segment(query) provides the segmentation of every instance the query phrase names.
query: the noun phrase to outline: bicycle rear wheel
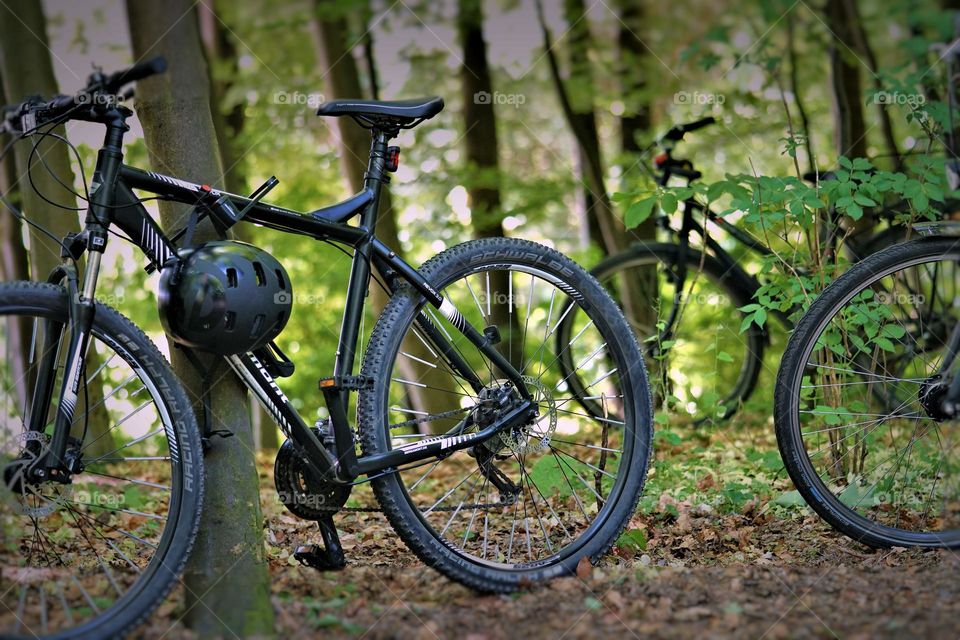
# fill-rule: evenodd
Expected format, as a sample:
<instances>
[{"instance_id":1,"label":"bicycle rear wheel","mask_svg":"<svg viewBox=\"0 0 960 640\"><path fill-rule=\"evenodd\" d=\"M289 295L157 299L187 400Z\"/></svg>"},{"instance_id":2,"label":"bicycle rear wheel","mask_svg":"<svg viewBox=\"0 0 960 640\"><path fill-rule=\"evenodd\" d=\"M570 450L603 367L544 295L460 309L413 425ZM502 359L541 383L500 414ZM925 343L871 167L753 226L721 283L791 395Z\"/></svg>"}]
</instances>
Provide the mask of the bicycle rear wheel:
<instances>
[{"instance_id":1,"label":"bicycle rear wheel","mask_svg":"<svg viewBox=\"0 0 960 640\"><path fill-rule=\"evenodd\" d=\"M372 481L380 505L402 539L427 564L477 590L499 592L573 572L581 558L597 559L611 547L633 513L643 487L652 441L652 416L647 377L638 345L620 310L596 280L562 254L530 242L500 238L465 243L431 259L420 272L475 327L481 328L520 373L539 410L539 416L524 426L478 445ZM375 327L364 361L363 373L375 381L372 388L362 392L358 403L363 452L370 455L408 447L440 434L452 440L492 423L518 401L518 393L490 361L445 318L429 309L420 295L406 290L393 298ZM583 311L574 339L567 345L589 379L585 388L608 410L604 417L580 412L558 365L552 335L567 304ZM453 371L443 347L451 347L478 379Z\"/></svg>"},{"instance_id":2,"label":"bicycle rear wheel","mask_svg":"<svg viewBox=\"0 0 960 640\"><path fill-rule=\"evenodd\" d=\"M121 636L145 619L170 591L188 557L198 527L203 493L203 466L198 429L186 395L156 347L139 329L112 309L98 303L67 455L78 458L82 467L66 484L37 480L30 468L48 447L62 374L68 316L68 296L62 288L38 283L0 284L0 462L4 481L0 489L0 636L109 638ZM52 393L43 402L36 380L45 356L57 372ZM25 426L32 405L44 414L45 432L27 432Z\"/></svg>"},{"instance_id":3,"label":"bicycle rear wheel","mask_svg":"<svg viewBox=\"0 0 960 640\"><path fill-rule=\"evenodd\" d=\"M807 311L789 341L778 377L775 398L776 433L783 461L799 492L819 515L849 537L872 546L960 546L960 437L956 419L944 414L940 405L950 380L958 373L955 365L941 375L940 364L960 317L960 244L956 238L925 238L890 247L855 265L826 288Z\"/></svg>"}]
</instances>

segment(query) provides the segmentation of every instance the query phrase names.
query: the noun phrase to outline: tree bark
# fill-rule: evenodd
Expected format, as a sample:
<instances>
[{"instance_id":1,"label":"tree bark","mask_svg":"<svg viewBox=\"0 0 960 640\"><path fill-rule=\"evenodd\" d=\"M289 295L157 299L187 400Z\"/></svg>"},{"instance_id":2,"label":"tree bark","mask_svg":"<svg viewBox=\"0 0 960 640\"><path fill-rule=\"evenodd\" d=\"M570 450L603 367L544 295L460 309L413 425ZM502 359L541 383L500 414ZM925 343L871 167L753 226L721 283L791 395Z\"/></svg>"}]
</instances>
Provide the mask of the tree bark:
<instances>
[{"instance_id":1,"label":"tree bark","mask_svg":"<svg viewBox=\"0 0 960 640\"><path fill-rule=\"evenodd\" d=\"M0 275L0 279L6 282L29 279L29 266L27 254L23 243L21 223L4 204L0 203ZM10 356L11 375L14 385L18 407L26 407L28 370L30 322L24 317L22 322L13 322L9 325L6 340L6 351ZM20 208L19 191L16 186L17 174L14 159L11 155L7 154L0 158L0 194L15 207ZM0 76L0 104L6 104L10 102L3 89L2 76ZM4 149L11 140L9 136L0 133L0 149Z\"/></svg>"},{"instance_id":2,"label":"tree bark","mask_svg":"<svg viewBox=\"0 0 960 640\"><path fill-rule=\"evenodd\" d=\"M638 140L649 135L652 124L651 111L648 98L643 94L647 84L644 74L646 68L645 61L649 56L648 49L638 36L644 29L644 4L636 0L618 0L620 23L618 33L619 69L625 105L625 110L619 121L621 151L625 159L622 179L628 180L631 173L638 170L635 163L650 162L650 158L641 157L642 146ZM636 281L620 285L628 291L620 291L630 301L629 318L640 326L655 326L656 311L654 305L659 296L656 266L638 271ZM654 216L650 216L647 220L631 230L635 238L642 241L655 241L657 225Z\"/></svg>"},{"instance_id":3,"label":"tree bark","mask_svg":"<svg viewBox=\"0 0 960 640\"><path fill-rule=\"evenodd\" d=\"M49 138L39 143L31 164L32 139L21 141L14 149L16 171L10 186L18 189L23 213L27 219L41 226L58 238L64 238L68 233L79 231L79 217L77 211L67 211L45 201L40 194L55 203L72 208L77 207L77 198L73 192L58 182L54 176L73 189L74 177L67 147L56 139ZM0 71L4 84L4 91L9 101L18 101L29 95L38 94L48 98L59 93L48 46L45 17L40 3L22 0L0 3ZM101 401L104 392L100 385L92 385L78 401L72 434L80 438L83 425L87 424L85 451L93 458L115 449L107 407ZM52 270L60 264L60 245L30 225L29 232L29 270L31 279L45 281ZM88 371L96 371L99 364L98 354L92 348L85 359ZM22 258L16 258L16 251L9 258L14 261L13 269L23 269ZM54 133L64 136L66 130L62 126L55 129ZM8 231L20 235L19 224Z\"/></svg>"},{"instance_id":4,"label":"tree bark","mask_svg":"<svg viewBox=\"0 0 960 640\"><path fill-rule=\"evenodd\" d=\"M18 101L35 94L51 97L59 92L52 65L46 31L46 23L41 4L32 0L12 0L0 4L0 65L6 94L11 101ZM31 220L43 226L58 238L63 238L67 233L79 231L79 214L54 207L46 202L30 187L26 174L32 143L24 141L14 147L18 175L23 176L21 183L26 186L20 190L24 214ZM38 157L66 184L73 186L74 178L67 149L63 144L51 138L41 143L34 157L32 170L30 174L37 189L52 201L70 207L77 207L75 195L58 183L42 165ZM45 280L54 267L60 263L60 246L32 227L29 231L31 275L34 280ZM64 127L57 127L54 132L64 136Z\"/></svg>"},{"instance_id":5,"label":"tree bark","mask_svg":"<svg viewBox=\"0 0 960 640\"><path fill-rule=\"evenodd\" d=\"M844 0L844 7L851 33L857 50L864 58L871 76L874 91L878 93L883 91L883 84L878 74L878 64L876 56L870 42L858 7L857 0ZM903 159L898 148L887 103L879 100L874 100L880 120L883 137L888 153L892 159L894 170L899 171L904 170Z\"/></svg>"},{"instance_id":6,"label":"tree bark","mask_svg":"<svg viewBox=\"0 0 960 640\"><path fill-rule=\"evenodd\" d=\"M326 99L346 99L362 97L364 93L361 86L357 64L347 43L349 28L344 11L334 2L315 0L312 8L310 25L319 65L323 69ZM347 188L352 193L359 192L363 187L371 140L368 132L348 118L331 118L328 123L336 133L340 170ZM376 228L377 237L402 256L395 214L388 186L383 184ZM410 403L414 410L432 413L448 408L442 403L444 394L409 385ZM396 363L405 376L437 389L446 389L451 382L439 372L431 371L425 374L403 358ZM386 304L390 297L373 281L369 290L373 309L380 311ZM430 360L431 356L417 340L408 340L403 350L422 359Z\"/></svg>"},{"instance_id":7,"label":"tree bark","mask_svg":"<svg viewBox=\"0 0 960 640\"><path fill-rule=\"evenodd\" d=\"M836 122L835 141L838 155L854 158L866 156L867 142L859 62L851 59L851 52L855 47L853 18L847 11L846 0L826 0L827 24L833 35L829 47L834 113Z\"/></svg>"},{"instance_id":8,"label":"tree bark","mask_svg":"<svg viewBox=\"0 0 960 640\"><path fill-rule=\"evenodd\" d=\"M605 170L593 106L592 81L587 54L590 37L585 5L581 0L565 0L564 9L569 28L571 68L571 77L577 77L577 87L586 94L575 105L564 84L551 36L543 15L541 1L537 0L538 17L544 41L545 54L560 104L566 120L576 140L580 157L586 171L586 187L589 192L601 237L594 239L607 255L611 255L626 250L634 236L626 228L615 212L604 181ZM640 318L649 304L640 288L630 284L622 287L619 300L628 317Z\"/></svg>"},{"instance_id":9,"label":"tree bark","mask_svg":"<svg viewBox=\"0 0 960 640\"><path fill-rule=\"evenodd\" d=\"M199 535L185 573L187 625L202 637L272 635L274 614L270 603L270 586L264 549L263 524L251 429L244 387L220 359L213 359L217 364L211 393L214 428L231 430L233 437L215 440L206 459L206 497ZM201 46L195 9L188 0L175 0L161 4L128 0L127 7L134 53L137 60L160 54L168 60L168 73L139 83L137 108L143 127L152 165L158 170L207 184L222 184L223 178L210 107L210 81ZM195 391L201 388L199 375L177 349L172 350L173 367L196 403L200 400ZM165 229L177 228L187 213L186 208L161 202L161 221ZM197 229L197 240L209 239L213 235L209 224Z\"/></svg>"},{"instance_id":10,"label":"tree bark","mask_svg":"<svg viewBox=\"0 0 960 640\"><path fill-rule=\"evenodd\" d=\"M243 158L243 153L238 147L238 137L243 129L245 117L242 103L227 106L226 100L233 83L233 79L239 70L236 47L234 42L217 10L217 3L211 0L205 4L201 3L197 8L201 35L207 62L210 68L211 104L210 108L224 173L224 182L226 190L232 193L245 194L249 189ZM272 451L279 449L279 433L274 421L255 398L251 396L249 402L254 439L256 449ZM255 226L247 224L236 226L234 232L237 239L254 244Z\"/></svg>"},{"instance_id":11,"label":"tree bark","mask_svg":"<svg viewBox=\"0 0 960 640\"><path fill-rule=\"evenodd\" d=\"M487 57L487 48L482 29L483 14L480 0L460 0L457 21L462 50L462 62L460 73L465 131L463 137L467 170L474 176L467 187L472 227L476 237L503 237L498 140L492 82Z\"/></svg>"},{"instance_id":12,"label":"tree bark","mask_svg":"<svg viewBox=\"0 0 960 640\"><path fill-rule=\"evenodd\" d=\"M791 93L792 92L803 132L805 149L807 154L807 161L808 171L816 171L816 161L808 114L802 94L802 88L799 83L798 72L798 58L796 50L795 33L795 15L791 10L785 18L787 41L787 55L789 67L788 81Z\"/></svg>"}]
</instances>

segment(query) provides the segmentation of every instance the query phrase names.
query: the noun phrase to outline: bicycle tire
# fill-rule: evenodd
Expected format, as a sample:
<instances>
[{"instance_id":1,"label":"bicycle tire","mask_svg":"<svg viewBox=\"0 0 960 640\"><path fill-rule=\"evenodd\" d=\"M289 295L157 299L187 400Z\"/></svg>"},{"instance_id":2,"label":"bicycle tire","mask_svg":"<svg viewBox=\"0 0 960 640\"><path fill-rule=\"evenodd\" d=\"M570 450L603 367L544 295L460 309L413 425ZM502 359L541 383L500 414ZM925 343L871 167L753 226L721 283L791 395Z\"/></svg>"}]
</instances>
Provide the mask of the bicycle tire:
<instances>
[{"instance_id":1,"label":"bicycle tire","mask_svg":"<svg viewBox=\"0 0 960 640\"><path fill-rule=\"evenodd\" d=\"M960 548L960 529L943 532L911 531L871 520L844 503L823 480L811 461L803 435L800 419L801 388L809 360L822 333L848 302L889 274L937 256L954 256L960 260L960 249L956 238L922 238L891 246L870 256L853 266L824 289L811 305L796 327L788 342L776 381L774 413L778 446L785 466L796 488L810 507L834 528L850 538L869 546L879 548L914 546Z\"/></svg>"},{"instance_id":2,"label":"bicycle tire","mask_svg":"<svg viewBox=\"0 0 960 640\"><path fill-rule=\"evenodd\" d=\"M562 254L532 242L503 238L495 238L464 243L437 255L422 266L420 271L438 291L467 274L492 265L517 265L539 269L562 278L562 289L575 291L584 297L584 303L596 309L596 316L604 325L604 337L617 342L617 356L624 368L621 378L631 391L629 414L633 422L622 427L624 441L630 444L629 454L624 447L616 482L607 501L598 513L597 521L563 553L528 565L522 563L509 568L499 563L475 561L460 553L429 525L415 506L399 474L391 474L374 479L372 484L377 500L397 534L422 561L453 579L481 592L509 592L537 582L573 573L582 558L595 561L609 550L633 514L641 494L652 449L652 412L648 381L639 347L622 313L596 280ZM382 453L390 449L388 410L390 381L406 328L412 325L425 302L421 295L409 289L403 289L392 298L376 325L363 361L362 374L375 381L373 387L361 392L358 404L361 446L365 456Z\"/></svg>"},{"instance_id":3,"label":"bicycle tire","mask_svg":"<svg viewBox=\"0 0 960 640\"><path fill-rule=\"evenodd\" d=\"M164 413L165 440L172 435L177 441L170 444L171 489L168 519L152 557L128 591L102 612L78 626L43 635L52 638L120 638L144 622L169 593L182 572L194 543L202 511L204 483L202 450L196 420L185 391L154 343L132 322L110 307L97 302L91 336L110 348L136 372L159 411ZM68 294L62 287L36 282L0 283L0 315L29 314L66 323L68 316ZM37 637L33 631L28 637Z\"/></svg>"}]
</instances>

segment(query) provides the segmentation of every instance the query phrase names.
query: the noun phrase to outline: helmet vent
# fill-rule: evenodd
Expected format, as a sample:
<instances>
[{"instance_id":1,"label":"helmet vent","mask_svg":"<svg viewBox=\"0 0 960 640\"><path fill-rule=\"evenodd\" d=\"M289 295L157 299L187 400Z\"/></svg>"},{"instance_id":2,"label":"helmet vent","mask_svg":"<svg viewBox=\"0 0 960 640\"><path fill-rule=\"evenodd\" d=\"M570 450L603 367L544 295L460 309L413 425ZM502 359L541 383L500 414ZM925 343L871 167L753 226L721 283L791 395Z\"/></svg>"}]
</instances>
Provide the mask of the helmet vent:
<instances>
[{"instance_id":1,"label":"helmet vent","mask_svg":"<svg viewBox=\"0 0 960 640\"><path fill-rule=\"evenodd\" d=\"M233 331L236 326L236 313L232 311L228 311L225 315L225 329L228 331Z\"/></svg>"},{"instance_id":2,"label":"helmet vent","mask_svg":"<svg viewBox=\"0 0 960 640\"><path fill-rule=\"evenodd\" d=\"M253 266L256 277L256 282L258 287L262 287L266 286L266 278L264 270L262 264L259 262L253 262Z\"/></svg>"},{"instance_id":3,"label":"helmet vent","mask_svg":"<svg viewBox=\"0 0 960 640\"><path fill-rule=\"evenodd\" d=\"M228 268L226 272L227 276L227 286L230 288L236 288L238 285L237 269L233 268Z\"/></svg>"},{"instance_id":4,"label":"helmet vent","mask_svg":"<svg viewBox=\"0 0 960 640\"><path fill-rule=\"evenodd\" d=\"M286 286L284 276L280 269L275 269L275 273L277 277L278 282L278 286L281 290L285 290Z\"/></svg>"},{"instance_id":5,"label":"helmet vent","mask_svg":"<svg viewBox=\"0 0 960 640\"><path fill-rule=\"evenodd\" d=\"M259 336L262 332L265 319L265 314L259 314L255 317L251 331L251 336Z\"/></svg>"}]
</instances>

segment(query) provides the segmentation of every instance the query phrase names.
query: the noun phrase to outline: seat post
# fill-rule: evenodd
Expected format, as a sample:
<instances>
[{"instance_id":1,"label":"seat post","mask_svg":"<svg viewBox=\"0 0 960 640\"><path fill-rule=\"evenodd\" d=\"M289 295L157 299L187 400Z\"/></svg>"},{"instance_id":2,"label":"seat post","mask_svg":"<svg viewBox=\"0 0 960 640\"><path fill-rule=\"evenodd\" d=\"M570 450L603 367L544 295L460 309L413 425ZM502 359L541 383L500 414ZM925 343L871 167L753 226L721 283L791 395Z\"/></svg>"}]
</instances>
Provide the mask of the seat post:
<instances>
[{"instance_id":1,"label":"seat post","mask_svg":"<svg viewBox=\"0 0 960 640\"><path fill-rule=\"evenodd\" d=\"M386 178L385 174L385 165L387 153L387 144L391 137L389 133L376 127L371 130L371 145L368 166L365 176L365 187L371 190L375 195L361 216L361 224L374 232L376 225L382 185Z\"/></svg>"}]
</instances>

